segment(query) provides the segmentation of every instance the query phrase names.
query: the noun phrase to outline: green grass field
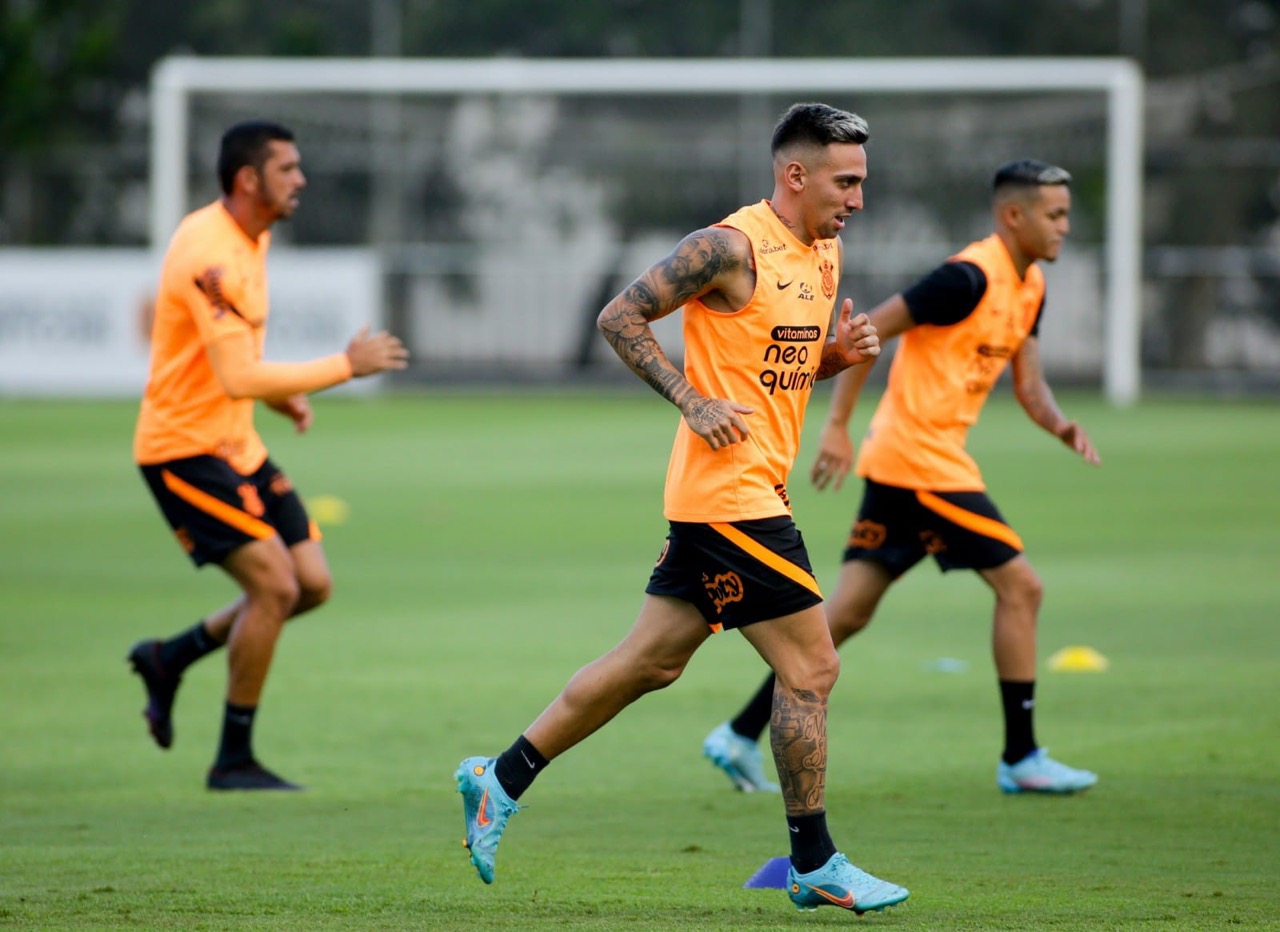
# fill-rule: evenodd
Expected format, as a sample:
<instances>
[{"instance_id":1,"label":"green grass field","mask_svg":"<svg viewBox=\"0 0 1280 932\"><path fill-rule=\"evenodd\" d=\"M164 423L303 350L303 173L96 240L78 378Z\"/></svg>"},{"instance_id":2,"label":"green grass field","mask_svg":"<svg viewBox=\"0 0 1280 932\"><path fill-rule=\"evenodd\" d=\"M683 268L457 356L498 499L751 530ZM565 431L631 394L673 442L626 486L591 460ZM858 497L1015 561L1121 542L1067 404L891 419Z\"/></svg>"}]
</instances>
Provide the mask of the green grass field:
<instances>
[{"instance_id":1,"label":"green grass field","mask_svg":"<svg viewBox=\"0 0 1280 932\"><path fill-rule=\"evenodd\" d=\"M1111 660L1107 673L1041 673L1038 736L1062 760L1100 772L1099 787L1075 799L1003 797L993 783L1001 731L988 651L990 597L979 579L920 566L889 597L872 629L848 645L830 716L829 815L834 838L856 863L912 889L903 907L859 919L836 909L797 914L781 891L741 889L761 863L788 850L779 798L739 795L699 756L702 737L755 689L763 666L737 634L711 639L673 688L646 698L545 772L504 838L494 886L483 886L466 860L453 770L461 757L504 749L578 669L628 630L662 540L661 485L676 413L642 389L614 394L424 395L365 400L319 397L314 431L298 438L268 411L258 415L265 437L305 497L340 496L350 517L325 531L336 583L333 601L286 632L259 719L257 747L266 763L310 787L306 794L213 796L202 787L219 729L224 670L220 655L188 671L176 710L176 747L162 754L146 738L140 685L122 660L134 639L173 633L234 594L216 568L194 573L166 530L129 458L133 404L0 401L0 926L29 929L788 929L859 924L866 929L1280 929L1280 536L1280 432L1275 405L1159 401L1118 412L1085 395L1062 399L1098 441L1105 465L1091 470L1038 431L1005 396L993 399L971 439L992 491L1046 582L1040 653L1087 644ZM808 446L791 483L793 506L823 584L832 587L859 488L819 495L807 487ZM966 673L930 669L942 657L967 661ZM826 403L819 395L806 436L811 446Z\"/></svg>"}]
</instances>

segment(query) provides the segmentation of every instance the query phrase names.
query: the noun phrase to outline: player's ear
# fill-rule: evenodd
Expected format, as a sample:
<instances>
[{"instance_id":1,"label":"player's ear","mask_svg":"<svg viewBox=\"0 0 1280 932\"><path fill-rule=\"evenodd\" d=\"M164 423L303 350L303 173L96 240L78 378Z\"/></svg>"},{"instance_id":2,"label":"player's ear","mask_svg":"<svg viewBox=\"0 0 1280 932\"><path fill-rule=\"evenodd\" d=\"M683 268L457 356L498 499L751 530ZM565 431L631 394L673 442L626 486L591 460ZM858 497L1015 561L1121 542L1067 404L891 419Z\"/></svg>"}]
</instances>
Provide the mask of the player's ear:
<instances>
[{"instance_id":1,"label":"player's ear","mask_svg":"<svg viewBox=\"0 0 1280 932\"><path fill-rule=\"evenodd\" d=\"M249 194L257 194L261 180L259 171L252 165L243 165L236 171L234 182L234 188Z\"/></svg>"},{"instance_id":2,"label":"player's ear","mask_svg":"<svg viewBox=\"0 0 1280 932\"><path fill-rule=\"evenodd\" d=\"M807 177L807 172L803 163L798 160L791 160L784 164L781 172L783 180L787 187L794 191L798 192L804 188Z\"/></svg>"},{"instance_id":3,"label":"player's ear","mask_svg":"<svg viewBox=\"0 0 1280 932\"><path fill-rule=\"evenodd\" d=\"M1009 198L998 205L997 210L1000 219L1006 226L1016 229L1020 224L1025 213L1024 206L1017 198Z\"/></svg>"}]
</instances>

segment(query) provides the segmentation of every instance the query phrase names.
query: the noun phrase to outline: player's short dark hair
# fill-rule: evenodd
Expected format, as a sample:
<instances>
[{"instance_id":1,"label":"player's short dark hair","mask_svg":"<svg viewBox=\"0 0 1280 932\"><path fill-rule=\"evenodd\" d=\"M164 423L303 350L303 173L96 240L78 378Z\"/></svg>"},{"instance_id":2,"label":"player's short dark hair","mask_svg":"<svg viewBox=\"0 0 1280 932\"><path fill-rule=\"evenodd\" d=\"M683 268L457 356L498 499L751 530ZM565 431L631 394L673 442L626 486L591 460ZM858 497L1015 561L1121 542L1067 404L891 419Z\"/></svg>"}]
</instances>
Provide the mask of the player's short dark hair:
<instances>
[{"instance_id":1,"label":"player's short dark hair","mask_svg":"<svg viewBox=\"0 0 1280 932\"><path fill-rule=\"evenodd\" d=\"M1036 188L1047 185L1070 185L1072 177L1068 171L1060 167L1034 159L1020 159L1005 163L998 168L993 180L993 193L997 195L1009 189L1021 189Z\"/></svg>"},{"instance_id":2,"label":"player's short dark hair","mask_svg":"<svg viewBox=\"0 0 1280 932\"><path fill-rule=\"evenodd\" d=\"M771 151L775 156L781 149L798 144L807 146L822 147L838 143L864 144L869 138L869 129L865 119L855 114L820 103L795 103L780 118L774 128L771 144Z\"/></svg>"},{"instance_id":3,"label":"player's short dark hair","mask_svg":"<svg viewBox=\"0 0 1280 932\"><path fill-rule=\"evenodd\" d=\"M231 194L236 173L245 166L252 166L259 171L267 159L270 141L293 142L294 134L281 124L260 120L252 120L235 124L226 130L221 140L217 165L217 173L223 194Z\"/></svg>"}]
</instances>

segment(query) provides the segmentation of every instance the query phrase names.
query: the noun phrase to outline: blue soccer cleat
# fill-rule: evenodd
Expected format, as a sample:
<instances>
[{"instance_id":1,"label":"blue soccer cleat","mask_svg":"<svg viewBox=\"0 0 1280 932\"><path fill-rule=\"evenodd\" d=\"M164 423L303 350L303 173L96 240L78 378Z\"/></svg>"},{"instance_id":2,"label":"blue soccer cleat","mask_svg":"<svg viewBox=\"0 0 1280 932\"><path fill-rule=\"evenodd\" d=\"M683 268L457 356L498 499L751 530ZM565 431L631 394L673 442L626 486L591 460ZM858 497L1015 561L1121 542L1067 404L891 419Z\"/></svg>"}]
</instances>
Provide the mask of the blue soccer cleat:
<instances>
[{"instance_id":1,"label":"blue soccer cleat","mask_svg":"<svg viewBox=\"0 0 1280 932\"><path fill-rule=\"evenodd\" d=\"M458 790L463 795L466 832L465 846L470 850L470 859L484 883L491 884L494 878L494 860L498 843L509 819L520 807L510 798L492 772L495 759L476 756L464 759L455 774Z\"/></svg>"},{"instance_id":2,"label":"blue soccer cleat","mask_svg":"<svg viewBox=\"0 0 1280 932\"><path fill-rule=\"evenodd\" d=\"M703 754L725 772L738 790L745 792L764 792L775 793L780 791L779 785L769 780L764 772L762 753L757 743L734 732L726 722L714 729L704 741Z\"/></svg>"},{"instance_id":3,"label":"blue soccer cleat","mask_svg":"<svg viewBox=\"0 0 1280 932\"><path fill-rule=\"evenodd\" d=\"M1022 793L1069 794L1085 790L1093 786L1099 778L1093 772L1071 768L1049 757L1045 748L1038 748L1013 766L1000 761L997 770L997 782L1000 789L1007 794Z\"/></svg>"},{"instance_id":4,"label":"blue soccer cleat","mask_svg":"<svg viewBox=\"0 0 1280 932\"><path fill-rule=\"evenodd\" d=\"M799 910L814 910L821 906L831 905L850 910L859 915L871 911L879 911L906 900L910 893L907 889L871 875L851 864L843 854L836 852L821 868L806 874L798 874L793 867L789 870L787 880L788 897Z\"/></svg>"}]
</instances>

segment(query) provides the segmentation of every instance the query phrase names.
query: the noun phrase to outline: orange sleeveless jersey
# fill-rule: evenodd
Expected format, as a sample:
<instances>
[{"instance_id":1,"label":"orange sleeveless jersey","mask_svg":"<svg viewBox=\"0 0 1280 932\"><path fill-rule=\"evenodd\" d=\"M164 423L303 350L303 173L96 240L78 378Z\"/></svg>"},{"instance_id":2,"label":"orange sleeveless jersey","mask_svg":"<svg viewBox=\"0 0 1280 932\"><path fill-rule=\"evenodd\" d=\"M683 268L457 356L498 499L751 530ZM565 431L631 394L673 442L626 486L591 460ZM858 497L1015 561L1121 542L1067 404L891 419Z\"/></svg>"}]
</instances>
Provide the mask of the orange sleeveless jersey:
<instances>
[{"instance_id":1,"label":"orange sleeveless jersey","mask_svg":"<svg viewBox=\"0 0 1280 932\"><path fill-rule=\"evenodd\" d=\"M861 447L856 469L860 476L893 486L940 491L983 491L985 487L979 468L965 449L967 430L975 423L992 387L1033 327L1046 289L1041 269L1033 263L1022 281L1003 242L994 234L952 256L950 261L965 261L980 267L988 280L985 294L967 318L951 326L918 325L903 333L893 361L886 391L879 403Z\"/></svg>"},{"instance_id":2,"label":"orange sleeveless jersey","mask_svg":"<svg viewBox=\"0 0 1280 932\"><path fill-rule=\"evenodd\" d=\"M147 465L198 455L218 455L243 475L257 470L268 454L253 424L254 399L231 399L214 373L204 346L233 333L250 331L257 358L262 356L268 310L266 259L271 234L265 231L256 242L249 238L218 201L188 215L175 231L163 262L152 327L150 371L135 432L134 453L137 463Z\"/></svg>"},{"instance_id":3,"label":"orange sleeveless jersey","mask_svg":"<svg viewBox=\"0 0 1280 932\"><path fill-rule=\"evenodd\" d=\"M717 225L739 230L750 239L756 267L756 286L750 301L735 313L719 313L694 300L684 306L685 377L706 397L730 399L751 407L755 413L743 416L751 432L746 440L714 451L680 419L667 473L664 514L668 520L700 523L745 520L791 514L785 486L798 449L805 411L826 339L839 277L839 248L837 239L820 240L806 247L779 220L766 200L737 211Z\"/></svg>"}]
</instances>

